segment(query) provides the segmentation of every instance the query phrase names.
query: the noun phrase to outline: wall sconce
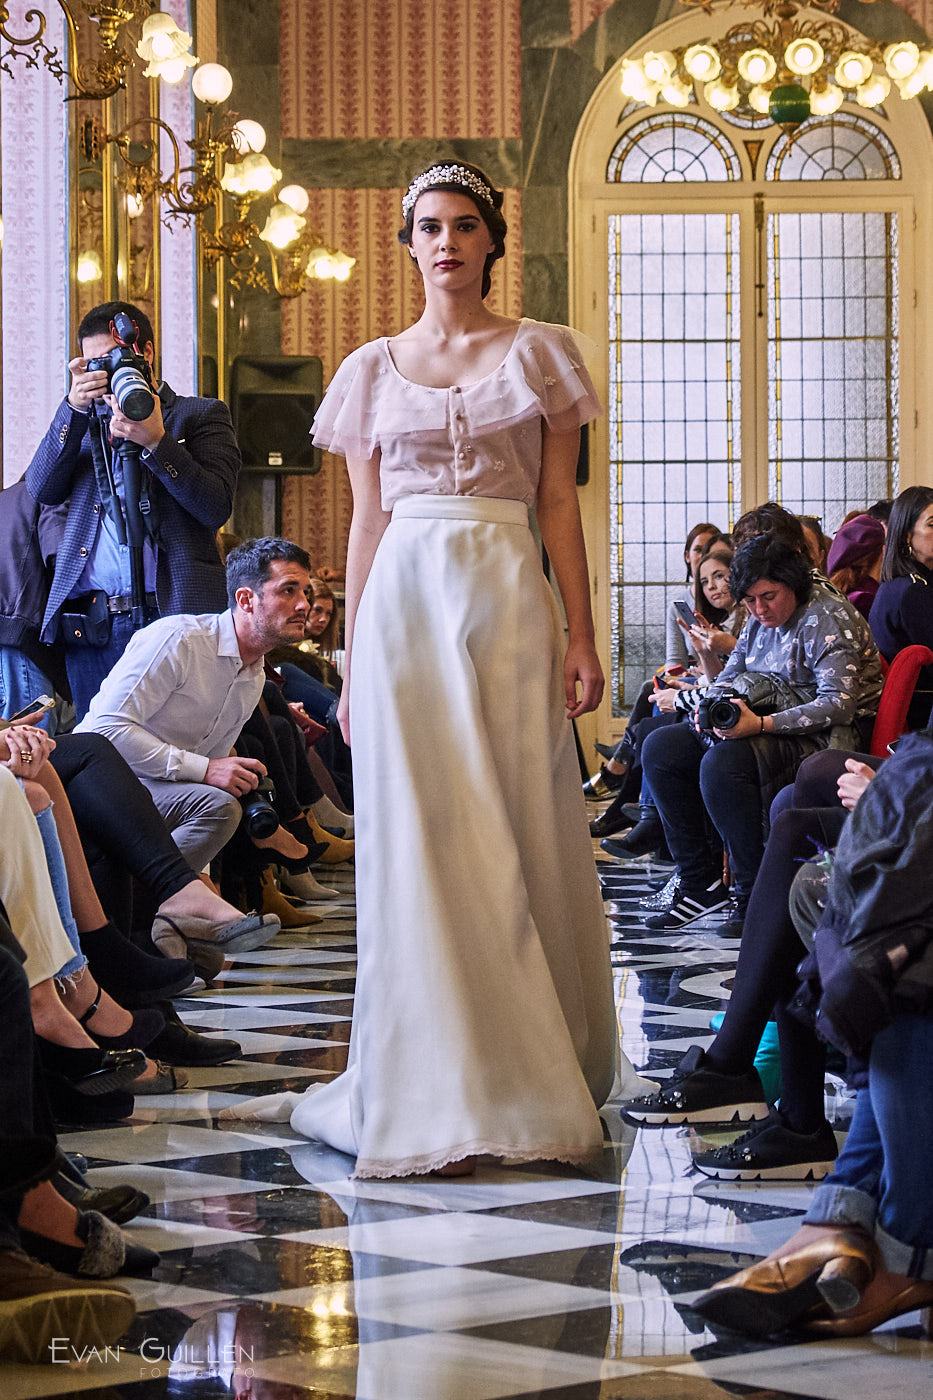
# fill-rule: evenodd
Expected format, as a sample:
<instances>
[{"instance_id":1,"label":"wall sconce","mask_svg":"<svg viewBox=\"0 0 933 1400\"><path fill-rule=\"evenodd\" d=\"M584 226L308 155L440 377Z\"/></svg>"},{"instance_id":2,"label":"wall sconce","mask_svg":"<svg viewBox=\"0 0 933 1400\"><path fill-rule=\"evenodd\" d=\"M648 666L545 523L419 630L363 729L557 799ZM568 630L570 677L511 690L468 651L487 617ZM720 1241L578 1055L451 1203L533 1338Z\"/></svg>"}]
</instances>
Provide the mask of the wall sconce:
<instances>
[{"instance_id":1,"label":"wall sconce","mask_svg":"<svg viewBox=\"0 0 933 1400\"><path fill-rule=\"evenodd\" d=\"M160 12L147 16L143 24L142 35L136 47L136 54L147 61L147 66L144 70L144 77L157 77L170 84L180 82L188 69L197 65L198 60L191 52L192 36L181 29L171 15Z\"/></svg>"},{"instance_id":2,"label":"wall sconce","mask_svg":"<svg viewBox=\"0 0 933 1400\"><path fill-rule=\"evenodd\" d=\"M64 65L56 48L50 48L45 41L47 22L45 14L37 8L28 9L24 19L35 24L33 32L22 37L13 34L6 28L10 18L9 6L0 0L0 38L9 45L2 58L24 58L28 66L35 67L41 59L45 67L60 83L66 71L75 90L68 96L102 100L112 96L125 85L126 72L133 56L121 44L122 31L128 25L148 15L152 8L152 0L56 0L66 22L66 52ZM97 25L101 51L99 56L87 62L79 62L77 44L79 21L86 18Z\"/></svg>"}]
</instances>

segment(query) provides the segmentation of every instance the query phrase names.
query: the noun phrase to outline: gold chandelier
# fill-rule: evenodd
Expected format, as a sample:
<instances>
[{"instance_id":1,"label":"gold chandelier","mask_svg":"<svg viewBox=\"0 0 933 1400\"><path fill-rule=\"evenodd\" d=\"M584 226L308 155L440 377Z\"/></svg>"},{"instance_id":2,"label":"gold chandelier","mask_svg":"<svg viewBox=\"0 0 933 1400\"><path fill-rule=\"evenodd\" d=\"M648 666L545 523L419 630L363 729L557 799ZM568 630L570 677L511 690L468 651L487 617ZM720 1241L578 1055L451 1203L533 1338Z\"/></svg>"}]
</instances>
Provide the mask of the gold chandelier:
<instances>
[{"instance_id":1,"label":"gold chandelier","mask_svg":"<svg viewBox=\"0 0 933 1400\"><path fill-rule=\"evenodd\" d=\"M219 110L232 92L232 77L220 63L203 64L190 52L192 40L169 15L155 9L156 0L55 0L66 21L66 52L63 56L46 42L47 17L32 5L23 18L30 31L20 35L10 32L10 6L0 0L0 68L12 78L11 59L20 59L35 69L41 64L61 83L68 79L67 100L106 101L126 86L136 58L145 62L142 77L177 84L193 69L192 91L205 110L188 145L193 157L187 165L175 133L159 115L138 117L112 133L94 116L83 117L78 126L81 154L93 161L108 145L119 154L125 173L120 178L131 217L138 217L149 200L158 200L165 220L195 221L203 264L211 271L226 259L233 289L256 288L289 299L303 294L310 280L346 282L356 261L347 254L327 248L304 216L309 204L308 191L292 184L276 190L284 175L263 152L265 133L259 122L238 119L237 112ZM78 31L88 22L95 26L98 44L93 58L79 60ZM78 276L83 281L99 276L100 255L88 252ZM253 205L269 195L274 201L262 228L252 218ZM171 168L163 172L160 166L159 133L168 137ZM233 199L234 217L225 217L224 197Z\"/></svg>"},{"instance_id":2,"label":"gold chandelier","mask_svg":"<svg viewBox=\"0 0 933 1400\"><path fill-rule=\"evenodd\" d=\"M703 40L678 49L646 52L636 60L623 60L622 93L633 102L653 106L660 102L683 109L700 95L717 112L745 109L790 130L812 115L829 116L847 101L870 109L882 105L895 87L903 101L933 89L933 52L910 41L875 42L828 17L837 15L842 0L729 0L730 4L758 11L761 17L733 25L720 40ZM713 0L680 0L681 5L711 14ZM805 17L802 10L821 10L821 17Z\"/></svg>"}]
</instances>

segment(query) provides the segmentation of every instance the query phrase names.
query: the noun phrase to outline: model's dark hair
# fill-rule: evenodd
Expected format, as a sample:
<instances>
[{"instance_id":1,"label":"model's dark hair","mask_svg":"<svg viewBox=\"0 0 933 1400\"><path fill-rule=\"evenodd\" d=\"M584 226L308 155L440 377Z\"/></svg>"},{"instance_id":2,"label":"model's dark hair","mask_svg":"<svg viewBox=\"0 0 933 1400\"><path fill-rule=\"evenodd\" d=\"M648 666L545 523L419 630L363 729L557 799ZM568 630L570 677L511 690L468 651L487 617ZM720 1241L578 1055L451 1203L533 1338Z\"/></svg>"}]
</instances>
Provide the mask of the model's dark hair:
<instances>
[{"instance_id":1,"label":"model's dark hair","mask_svg":"<svg viewBox=\"0 0 933 1400\"><path fill-rule=\"evenodd\" d=\"M921 574L922 567L912 555L909 540L917 520L924 510L933 505L933 488L925 486L912 486L904 490L894 501L887 527L887 532L881 570L881 581L890 581L896 578Z\"/></svg>"},{"instance_id":2,"label":"model's dark hair","mask_svg":"<svg viewBox=\"0 0 933 1400\"><path fill-rule=\"evenodd\" d=\"M800 551L806 551L806 540L800 520L776 502L768 501L742 514L733 528L733 535L737 549L750 540L760 536L771 535L781 540L786 544Z\"/></svg>"},{"instance_id":3,"label":"model's dark hair","mask_svg":"<svg viewBox=\"0 0 933 1400\"><path fill-rule=\"evenodd\" d=\"M419 192L419 196L430 191L444 191L463 195L471 199L486 226L493 241L493 250L487 257L484 268L481 295L485 299L491 287L490 271L493 264L504 256L507 224L501 211L504 197L502 192L495 189L485 172L476 166L464 161L457 160L453 163L479 178L488 190L491 204L476 195L465 185L457 182L441 181L424 186ZM407 214L403 228L398 231L398 241L404 246L411 246L417 199ZM438 163L433 161L426 169L414 177L414 181Z\"/></svg>"},{"instance_id":4,"label":"model's dark hair","mask_svg":"<svg viewBox=\"0 0 933 1400\"><path fill-rule=\"evenodd\" d=\"M793 590L798 607L809 599L813 584L809 564L803 553L774 533L765 533L749 539L736 550L730 573L730 590L735 602L742 602L752 586L763 579L784 584Z\"/></svg>"},{"instance_id":5,"label":"model's dark hair","mask_svg":"<svg viewBox=\"0 0 933 1400\"><path fill-rule=\"evenodd\" d=\"M152 324L146 313L133 304L119 300L114 300L92 308L83 318L78 328L77 339L79 345L83 344L84 339L94 335L110 333L111 324L116 314L122 312L128 315L138 326L138 343L141 351L149 343L154 343L154 334Z\"/></svg>"},{"instance_id":6,"label":"model's dark hair","mask_svg":"<svg viewBox=\"0 0 933 1400\"><path fill-rule=\"evenodd\" d=\"M689 559L689 555L692 545L697 537L704 534L709 534L715 537L720 535L719 527L710 522L700 522L692 527L688 533L684 547L684 559L686 567L686 576L685 581L690 582L691 578Z\"/></svg>"},{"instance_id":7,"label":"model's dark hair","mask_svg":"<svg viewBox=\"0 0 933 1400\"><path fill-rule=\"evenodd\" d=\"M270 577L272 564L277 561L295 563L310 574L311 567L309 556L305 550L295 543L281 537L262 537L243 541L230 552L226 561L226 577L228 602L232 610L236 608L236 591L245 586L259 593Z\"/></svg>"}]
</instances>

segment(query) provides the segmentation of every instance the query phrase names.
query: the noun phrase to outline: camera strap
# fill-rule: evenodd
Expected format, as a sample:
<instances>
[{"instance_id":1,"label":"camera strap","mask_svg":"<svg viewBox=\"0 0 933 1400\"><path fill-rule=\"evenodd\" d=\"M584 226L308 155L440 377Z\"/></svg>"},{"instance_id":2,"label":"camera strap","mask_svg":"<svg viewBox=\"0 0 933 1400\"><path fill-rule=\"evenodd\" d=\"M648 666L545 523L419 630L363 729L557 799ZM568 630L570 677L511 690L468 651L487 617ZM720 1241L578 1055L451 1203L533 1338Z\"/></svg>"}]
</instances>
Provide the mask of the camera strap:
<instances>
[{"instance_id":1,"label":"camera strap","mask_svg":"<svg viewBox=\"0 0 933 1400\"><path fill-rule=\"evenodd\" d=\"M113 523L119 544L124 545L128 544L126 526L113 473L109 442L104 437L101 420L92 403L89 421L89 429L92 459L101 503L104 510Z\"/></svg>"}]
</instances>

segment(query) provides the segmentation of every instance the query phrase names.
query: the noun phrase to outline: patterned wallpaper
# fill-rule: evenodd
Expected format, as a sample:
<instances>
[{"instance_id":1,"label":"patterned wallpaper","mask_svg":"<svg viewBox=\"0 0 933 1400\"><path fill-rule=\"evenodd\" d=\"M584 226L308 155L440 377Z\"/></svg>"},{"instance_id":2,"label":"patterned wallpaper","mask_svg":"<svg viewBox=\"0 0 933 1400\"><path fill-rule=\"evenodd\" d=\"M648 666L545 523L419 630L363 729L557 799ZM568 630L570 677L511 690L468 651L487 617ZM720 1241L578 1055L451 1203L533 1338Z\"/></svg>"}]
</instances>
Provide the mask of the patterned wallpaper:
<instances>
[{"instance_id":1,"label":"patterned wallpaper","mask_svg":"<svg viewBox=\"0 0 933 1400\"><path fill-rule=\"evenodd\" d=\"M378 151L404 155L402 142L436 142L439 156L450 139L512 140L521 136L522 0L429 0L415 7L398 0L280 0L281 135L288 139L327 143L346 141L349 170L359 165L360 141L378 142ZM422 305L419 280L398 245L400 188L345 188L313 190L309 216L329 246L339 246L359 260L348 284L316 284L297 301L283 303L282 352L321 355L326 383L344 356L367 339L395 333L418 316ZM344 564L352 498L343 462L325 454L323 471L315 478L289 478L283 497L283 530L308 548L314 564ZM521 190L506 190L506 212L510 226L507 258L496 269L489 305L509 315L522 314ZM616 0L566 0L569 27L550 43L574 43ZM933 0L896 0L913 18L933 34Z\"/></svg>"}]
</instances>

